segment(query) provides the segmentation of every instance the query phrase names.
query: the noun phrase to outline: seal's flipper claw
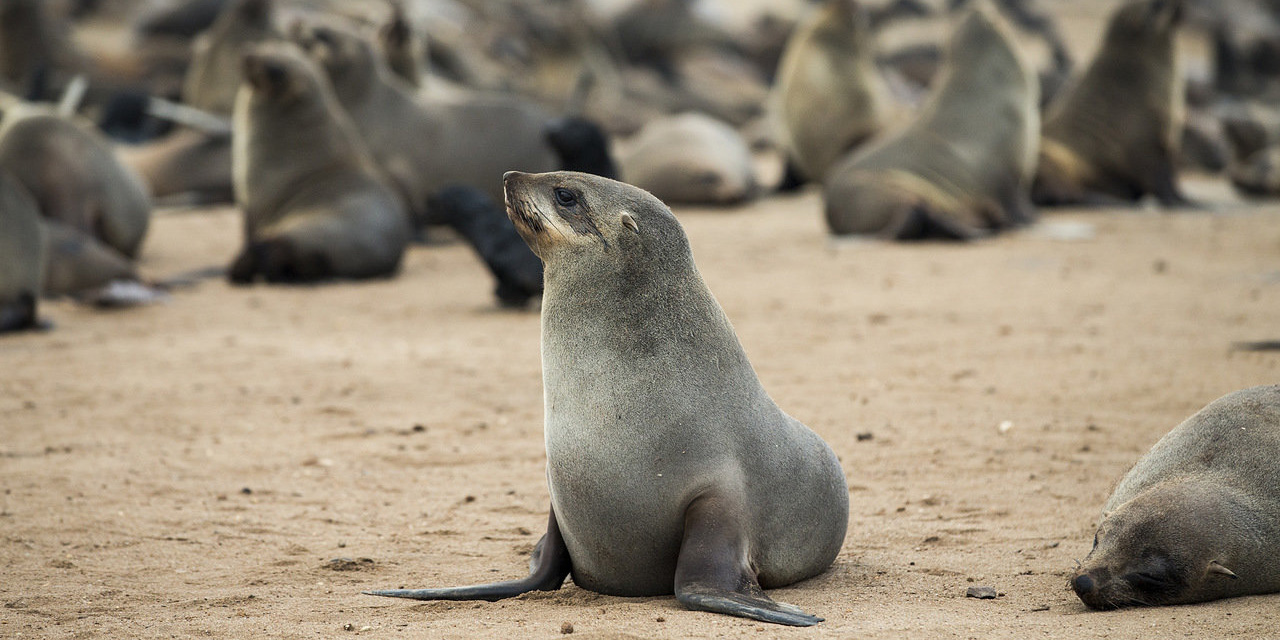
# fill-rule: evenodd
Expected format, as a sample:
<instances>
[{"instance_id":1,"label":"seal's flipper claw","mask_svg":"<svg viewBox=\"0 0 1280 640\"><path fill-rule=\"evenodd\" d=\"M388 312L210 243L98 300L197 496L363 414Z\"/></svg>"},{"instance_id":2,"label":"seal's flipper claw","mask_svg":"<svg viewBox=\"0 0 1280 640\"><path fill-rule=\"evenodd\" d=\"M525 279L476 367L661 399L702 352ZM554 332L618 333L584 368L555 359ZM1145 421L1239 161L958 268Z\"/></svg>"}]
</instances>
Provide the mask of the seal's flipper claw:
<instances>
[{"instance_id":1,"label":"seal's flipper claw","mask_svg":"<svg viewBox=\"0 0 1280 640\"><path fill-rule=\"evenodd\" d=\"M364 591L363 594L367 595L404 598L418 600L440 600L469 601L474 600L495 601L520 595L527 592L539 589L526 580L520 580L462 587L427 589L399 589Z\"/></svg>"},{"instance_id":2,"label":"seal's flipper claw","mask_svg":"<svg viewBox=\"0 0 1280 640\"><path fill-rule=\"evenodd\" d=\"M821 622L822 618L808 614L793 605L776 602L765 595L749 562L745 529L737 520L745 511L731 499L720 495L708 494L695 499L686 510L684 533L676 568L675 593L678 601L691 609L715 612L767 622L795 626L811 626Z\"/></svg>"},{"instance_id":3,"label":"seal's flipper claw","mask_svg":"<svg viewBox=\"0 0 1280 640\"><path fill-rule=\"evenodd\" d=\"M710 594L697 593L684 593L677 598L689 608L725 614L767 622L792 626L813 626L823 621L823 618L804 613L796 607L776 602L766 597L754 598L738 593Z\"/></svg>"},{"instance_id":4,"label":"seal's flipper claw","mask_svg":"<svg viewBox=\"0 0 1280 640\"><path fill-rule=\"evenodd\" d=\"M471 586L429 589L399 589L363 591L367 595L394 597L422 600L472 600L495 601L520 595L532 591L549 591L559 589L572 567L567 547L560 533L554 510L549 515L547 532L537 546L532 559L530 575L525 579Z\"/></svg>"}]
</instances>

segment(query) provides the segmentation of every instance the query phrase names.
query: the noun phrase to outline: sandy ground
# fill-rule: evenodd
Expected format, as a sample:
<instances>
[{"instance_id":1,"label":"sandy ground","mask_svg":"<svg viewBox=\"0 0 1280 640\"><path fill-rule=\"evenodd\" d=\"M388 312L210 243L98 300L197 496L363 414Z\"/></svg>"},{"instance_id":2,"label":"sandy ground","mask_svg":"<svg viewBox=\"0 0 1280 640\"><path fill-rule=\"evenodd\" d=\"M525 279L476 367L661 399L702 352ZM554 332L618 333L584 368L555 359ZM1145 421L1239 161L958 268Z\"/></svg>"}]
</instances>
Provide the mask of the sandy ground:
<instances>
[{"instance_id":1,"label":"sandy ground","mask_svg":"<svg viewBox=\"0 0 1280 640\"><path fill-rule=\"evenodd\" d=\"M1073 559L1087 554L1099 507L1118 478L1163 432L1226 391L1280 380L1280 355L1232 352L1232 341L1280 337L1280 208L1225 206L1215 213L1085 212L1051 216L1047 229L1093 228L1093 237L1069 242L1035 230L967 246L832 242L822 229L817 195L808 193L731 212L680 210L702 272L730 316L765 385L780 405L824 436L840 455L850 486L850 528L841 556L827 574L772 594L828 619L819 627L801 631L680 609L672 598L623 599L574 588L497 603L418 603L361 596L362 588L468 584L522 575L546 516L537 313L495 311L488 276L464 246L417 247L395 281L302 288L232 288L216 279L177 293L165 306L104 313L57 302L44 308L57 330L0 339L0 637L329 637L347 635L466 638L553 637L570 623L577 637L1136 637L1274 637L1280 627L1280 595L1192 606L1105 613L1088 612L1065 587ZM160 214L144 252L143 269L160 276L226 261L239 237L237 214L226 211ZM982 602L964 595L972 585L994 586L1003 596Z\"/></svg>"}]
</instances>

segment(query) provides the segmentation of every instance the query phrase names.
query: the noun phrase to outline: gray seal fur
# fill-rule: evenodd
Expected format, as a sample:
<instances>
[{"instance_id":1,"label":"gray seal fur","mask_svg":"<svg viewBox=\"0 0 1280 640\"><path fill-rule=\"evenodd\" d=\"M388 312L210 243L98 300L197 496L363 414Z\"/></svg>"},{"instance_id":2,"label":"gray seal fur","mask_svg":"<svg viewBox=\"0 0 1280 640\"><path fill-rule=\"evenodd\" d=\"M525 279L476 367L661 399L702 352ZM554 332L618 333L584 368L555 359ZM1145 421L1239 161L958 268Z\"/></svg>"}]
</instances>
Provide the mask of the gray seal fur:
<instances>
[{"instance_id":1,"label":"gray seal fur","mask_svg":"<svg viewBox=\"0 0 1280 640\"><path fill-rule=\"evenodd\" d=\"M1087 606L1104 609L1128 606L1181 604L1280 591L1280 386L1262 386L1235 392L1214 401L1167 434L1125 475L1104 507L1093 548L1072 580L1072 587Z\"/></svg>"},{"instance_id":2,"label":"gray seal fur","mask_svg":"<svg viewBox=\"0 0 1280 640\"><path fill-rule=\"evenodd\" d=\"M545 263L542 326L545 427L551 507L548 529L535 554L531 575L523 580L472 587L371 592L420 599L498 599L529 591L556 589L569 572L580 587L611 595L648 596L671 594L688 607L790 625L813 625L821 619L767 598L762 589L787 585L822 573L834 560L842 545L848 518L848 487L833 450L815 433L780 409L763 389L727 318L699 274L683 229L666 205L640 188L574 171L533 175L511 172L504 178L509 213L520 233Z\"/></svg>"}]
</instances>

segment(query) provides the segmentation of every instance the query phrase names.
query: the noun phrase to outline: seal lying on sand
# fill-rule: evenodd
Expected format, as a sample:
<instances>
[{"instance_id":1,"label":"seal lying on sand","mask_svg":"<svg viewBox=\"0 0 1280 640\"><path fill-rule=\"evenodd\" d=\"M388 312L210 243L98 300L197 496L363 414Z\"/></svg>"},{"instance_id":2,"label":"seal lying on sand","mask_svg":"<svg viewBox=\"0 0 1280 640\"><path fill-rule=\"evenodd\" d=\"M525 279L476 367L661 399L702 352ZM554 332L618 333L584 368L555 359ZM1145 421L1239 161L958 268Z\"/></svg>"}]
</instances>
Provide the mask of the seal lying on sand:
<instances>
[{"instance_id":1,"label":"seal lying on sand","mask_svg":"<svg viewBox=\"0 0 1280 640\"><path fill-rule=\"evenodd\" d=\"M236 200L245 211L245 246L227 274L233 283L250 283L258 274L270 282L304 282L335 278L365 278L391 275L397 270L412 230L402 203L391 188L386 185L333 95L322 73L298 48L286 43L268 43L245 56L243 67L245 82L237 99L233 140Z\"/></svg>"},{"instance_id":2,"label":"seal lying on sand","mask_svg":"<svg viewBox=\"0 0 1280 640\"><path fill-rule=\"evenodd\" d=\"M1084 603L1095 610L1138 605L1169 605L1280 591L1280 386L1263 386L1231 393L1213 402L1162 438L1124 477L1104 507L1093 548L1071 581L1071 586Z\"/></svg>"},{"instance_id":3,"label":"seal lying on sand","mask_svg":"<svg viewBox=\"0 0 1280 640\"><path fill-rule=\"evenodd\" d=\"M1183 82L1176 60L1175 36L1183 14L1182 0L1135 0L1120 7L1111 17L1100 49L1079 81L1051 106L1044 123L1039 168L1031 194L1035 203L1045 205L1100 204L1135 200L1152 193L1164 206L1188 205L1176 181L1176 167L1184 114Z\"/></svg>"},{"instance_id":4,"label":"seal lying on sand","mask_svg":"<svg viewBox=\"0 0 1280 640\"><path fill-rule=\"evenodd\" d=\"M916 122L901 132L854 153L830 171L824 185L826 219L834 234L875 234L898 240L929 238L967 239L1032 221L1035 213L1029 202L1028 191L1034 171L1039 132L1038 79L1018 53L1004 29L986 9L973 10L956 29L949 46L948 63L935 96Z\"/></svg>"},{"instance_id":5,"label":"seal lying on sand","mask_svg":"<svg viewBox=\"0 0 1280 640\"><path fill-rule=\"evenodd\" d=\"M728 205L741 203L756 196L758 189L753 158L747 144L740 134L726 123L701 113L691 112L650 121L631 141L618 160L624 181L648 191L668 204L686 204Z\"/></svg>"},{"instance_id":6,"label":"seal lying on sand","mask_svg":"<svg viewBox=\"0 0 1280 640\"><path fill-rule=\"evenodd\" d=\"M534 175L511 172L505 176L508 211L520 233L545 264L542 340L547 455L551 505L547 532L535 550L529 578L474 587L379 591L370 594L432 600L496 600L535 590L554 590L570 573L578 586L609 595L644 596L672 594L687 607L805 627L822 619L769 599L761 589L787 585L819 574L833 562L842 545L848 517L848 489L836 455L818 435L779 409L761 386L727 318L698 273L684 230L667 207L642 189L574 171Z\"/></svg>"}]
</instances>

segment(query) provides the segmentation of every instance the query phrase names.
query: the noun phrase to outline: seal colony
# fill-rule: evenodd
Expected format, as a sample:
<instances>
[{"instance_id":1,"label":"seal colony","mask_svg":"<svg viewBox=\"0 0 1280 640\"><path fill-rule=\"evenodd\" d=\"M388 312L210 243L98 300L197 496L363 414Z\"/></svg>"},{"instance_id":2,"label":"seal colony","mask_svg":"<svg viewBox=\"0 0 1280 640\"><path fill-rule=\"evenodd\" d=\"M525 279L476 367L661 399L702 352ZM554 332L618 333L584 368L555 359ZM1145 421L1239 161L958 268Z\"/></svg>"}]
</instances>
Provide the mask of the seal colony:
<instances>
[{"instance_id":1,"label":"seal colony","mask_svg":"<svg viewBox=\"0 0 1280 640\"><path fill-rule=\"evenodd\" d=\"M1104 506L1093 548L1071 581L1072 588L1086 605L1097 610L1138 605L1181 604L1280 591L1280 386L1262 386L1235 392L1214 401L1167 434L1128 472Z\"/></svg>"},{"instance_id":2,"label":"seal colony","mask_svg":"<svg viewBox=\"0 0 1280 640\"><path fill-rule=\"evenodd\" d=\"M536 590L555 590L570 573L578 586L604 594L624 596L674 595L687 607L782 624L808 627L822 619L768 598L763 589L784 586L817 575L832 564L842 545L848 518L848 489L835 453L818 435L777 407L760 384L727 318L700 276L682 227L663 203L643 190L604 178L573 172L534 174L508 172L504 178L508 213L522 237L545 264L542 312L542 347L547 457L551 505L547 531L535 550L526 579L468 587L373 591L368 594L427 600L497 600Z\"/></svg>"}]
</instances>

